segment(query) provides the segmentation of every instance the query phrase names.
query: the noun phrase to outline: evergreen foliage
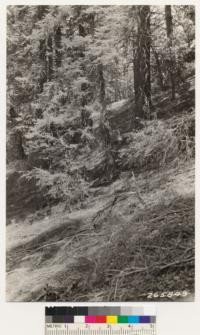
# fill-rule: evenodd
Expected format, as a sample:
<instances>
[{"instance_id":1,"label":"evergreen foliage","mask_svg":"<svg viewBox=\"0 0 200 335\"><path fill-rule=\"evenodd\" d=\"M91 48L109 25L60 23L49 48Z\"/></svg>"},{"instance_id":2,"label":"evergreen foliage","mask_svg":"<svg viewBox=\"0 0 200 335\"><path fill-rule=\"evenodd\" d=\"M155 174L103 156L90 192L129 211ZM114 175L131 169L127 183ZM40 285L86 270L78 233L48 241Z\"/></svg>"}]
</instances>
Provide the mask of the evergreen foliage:
<instances>
[{"instance_id":1,"label":"evergreen foliage","mask_svg":"<svg viewBox=\"0 0 200 335\"><path fill-rule=\"evenodd\" d=\"M132 112L131 125L136 117L154 119L154 109L152 98L158 89L164 90L172 86L172 98L175 99L176 87L183 83L192 70L191 63L194 57L194 8L190 6L169 6L163 7L151 6L23 6L8 6L8 42L7 46L8 60L7 78L8 82L7 99L8 110L7 145L7 161L26 160L26 168L22 175L35 179L38 188L52 199L63 200L73 197L80 181L84 192L80 191L80 199L84 198L83 194L87 194L88 184L85 172L86 165L81 158L91 154L92 150L105 150L110 162L115 155L113 151L117 142L109 123L109 104L126 99L135 100L135 107Z\"/></svg>"},{"instance_id":2,"label":"evergreen foliage","mask_svg":"<svg viewBox=\"0 0 200 335\"><path fill-rule=\"evenodd\" d=\"M194 106L195 13L194 6L138 6L88 6L84 5L68 6L22 6L8 6L7 25L7 234L7 300L18 301L124 301L147 300L152 293L152 299L173 300L183 298L183 293L194 295L194 190L195 118Z\"/></svg>"}]
</instances>

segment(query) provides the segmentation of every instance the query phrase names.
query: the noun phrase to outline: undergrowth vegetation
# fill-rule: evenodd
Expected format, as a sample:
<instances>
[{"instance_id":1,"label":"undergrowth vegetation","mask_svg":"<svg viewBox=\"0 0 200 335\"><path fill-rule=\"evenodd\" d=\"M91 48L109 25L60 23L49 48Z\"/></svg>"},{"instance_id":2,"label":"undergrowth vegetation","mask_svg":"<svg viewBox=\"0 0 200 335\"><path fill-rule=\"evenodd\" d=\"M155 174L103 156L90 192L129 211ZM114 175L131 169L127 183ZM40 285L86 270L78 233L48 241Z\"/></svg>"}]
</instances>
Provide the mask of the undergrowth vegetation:
<instances>
[{"instance_id":1,"label":"undergrowth vegetation","mask_svg":"<svg viewBox=\"0 0 200 335\"><path fill-rule=\"evenodd\" d=\"M154 292L157 298L163 292L187 291L189 298L194 292L194 170L195 152L194 70L195 48L195 11L193 6L78 6L8 6L7 138L7 300L12 301L147 301L149 293ZM172 293L161 300L176 300Z\"/></svg>"}]
</instances>

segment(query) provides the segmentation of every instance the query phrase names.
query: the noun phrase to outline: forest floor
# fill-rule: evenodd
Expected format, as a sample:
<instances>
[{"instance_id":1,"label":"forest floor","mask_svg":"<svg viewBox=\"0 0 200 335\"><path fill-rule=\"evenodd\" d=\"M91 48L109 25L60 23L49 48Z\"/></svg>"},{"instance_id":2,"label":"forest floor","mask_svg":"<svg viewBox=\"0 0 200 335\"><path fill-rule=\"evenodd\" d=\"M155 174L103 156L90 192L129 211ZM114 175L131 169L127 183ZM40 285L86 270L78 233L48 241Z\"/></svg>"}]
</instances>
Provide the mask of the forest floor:
<instances>
[{"instance_id":1,"label":"forest floor","mask_svg":"<svg viewBox=\"0 0 200 335\"><path fill-rule=\"evenodd\" d=\"M49 217L30 223L28 218L22 223L13 223L7 227L7 263L8 271L7 278L8 300L23 301L35 300L39 297L46 299L55 300L49 290L56 294L56 300L83 300L104 301L117 300L121 301L134 300L145 300L149 292L176 291L182 291L193 285L193 269L194 255L194 161L192 167L191 162L178 167L169 167L148 177L148 182L150 186L149 193L145 189L146 178L145 174L139 176L138 184L140 188L144 204L140 201L134 192L130 194L125 193L110 213L110 204L113 200L113 191L116 185L123 184L123 180L115 182L112 187L104 187L102 194L95 197L90 208L79 210L67 215L63 215L57 211ZM47 283L49 285L48 292L49 298L44 294ZM92 222L97 214L96 225Z\"/></svg>"},{"instance_id":2,"label":"forest floor","mask_svg":"<svg viewBox=\"0 0 200 335\"><path fill-rule=\"evenodd\" d=\"M7 301L144 301L153 300L170 301L179 299L180 292L186 291L189 300L193 298L194 288L194 220L195 192L194 187L195 165L194 157L186 160L180 154L180 158L175 156L168 160L162 158L163 163L152 169L143 169L135 176L126 171L121 173L120 177L108 185L92 188L90 195L84 208L67 213L63 211L62 203L51 209L51 214L44 216L42 210L27 216L23 222L13 221L7 227ZM158 121L166 127L172 129L180 122L184 123L188 117L187 113L174 116L170 116L163 121ZM142 129L138 134L146 146L148 142ZM146 133L152 130L152 121L145 128ZM167 297L162 297L162 292L174 292ZM125 150L129 153L131 144ZM155 298L149 293L156 293Z\"/></svg>"}]
</instances>

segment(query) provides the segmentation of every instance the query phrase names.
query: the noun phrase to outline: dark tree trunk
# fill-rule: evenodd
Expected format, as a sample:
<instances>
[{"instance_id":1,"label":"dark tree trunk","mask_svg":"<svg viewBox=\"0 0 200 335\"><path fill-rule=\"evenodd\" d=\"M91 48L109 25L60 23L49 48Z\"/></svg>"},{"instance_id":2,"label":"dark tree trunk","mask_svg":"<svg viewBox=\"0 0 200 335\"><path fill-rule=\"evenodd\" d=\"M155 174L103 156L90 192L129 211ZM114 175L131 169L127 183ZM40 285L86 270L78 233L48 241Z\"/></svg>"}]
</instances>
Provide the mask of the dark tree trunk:
<instances>
[{"instance_id":1,"label":"dark tree trunk","mask_svg":"<svg viewBox=\"0 0 200 335\"><path fill-rule=\"evenodd\" d=\"M47 39L47 52L46 57L47 65L46 63L47 67L47 81L51 81L53 77L53 44L52 37L50 34Z\"/></svg>"},{"instance_id":2,"label":"dark tree trunk","mask_svg":"<svg viewBox=\"0 0 200 335\"><path fill-rule=\"evenodd\" d=\"M170 41L172 45L172 41L173 27L173 23L172 18L171 7L170 5L166 5L165 8L165 14L166 26L167 36L170 40Z\"/></svg>"},{"instance_id":3,"label":"dark tree trunk","mask_svg":"<svg viewBox=\"0 0 200 335\"><path fill-rule=\"evenodd\" d=\"M83 25L81 24L80 23L78 27L79 31L79 35L83 37L87 36L86 35L85 29Z\"/></svg>"},{"instance_id":4,"label":"dark tree trunk","mask_svg":"<svg viewBox=\"0 0 200 335\"><path fill-rule=\"evenodd\" d=\"M150 56L151 37L150 32L150 6L137 6L137 19L138 23L137 42L136 50L134 53L134 86L135 94L136 112L138 116L143 117L147 117L145 110L145 103L147 107L149 115L152 106L151 97L151 79Z\"/></svg>"},{"instance_id":5,"label":"dark tree trunk","mask_svg":"<svg viewBox=\"0 0 200 335\"><path fill-rule=\"evenodd\" d=\"M94 13L90 13L88 17L89 24L90 28L89 29L89 33L93 36L94 36L95 30L95 15Z\"/></svg>"},{"instance_id":6,"label":"dark tree trunk","mask_svg":"<svg viewBox=\"0 0 200 335\"><path fill-rule=\"evenodd\" d=\"M165 13L166 27L168 42L169 52L168 67L170 76L171 84L172 96L172 100L176 99L175 98L176 83L175 82L175 68L176 66L175 61L175 57L173 49L173 20L172 16L171 7L170 5L166 5L165 8Z\"/></svg>"},{"instance_id":7,"label":"dark tree trunk","mask_svg":"<svg viewBox=\"0 0 200 335\"><path fill-rule=\"evenodd\" d=\"M159 55L153 46L152 48L154 55L156 63L157 70L159 83L160 85L161 90L163 91L165 90L164 81L161 65Z\"/></svg>"},{"instance_id":8,"label":"dark tree trunk","mask_svg":"<svg viewBox=\"0 0 200 335\"><path fill-rule=\"evenodd\" d=\"M101 62L98 66L98 72L99 88L99 99L101 104L104 110L105 106L105 83L103 71L103 66Z\"/></svg>"},{"instance_id":9,"label":"dark tree trunk","mask_svg":"<svg viewBox=\"0 0 200 335\"><path fill-rule=\"evenodd\" d=\"M42 69L40 74L39 83L39 88L40 94L43 90L44 83L47 81L46 61L46 43L45 39L41 39L39 45L39 54L40 64L42 65Z\"/></svg>"},{"instance_id":10,"label":"dark tree trunk","mask_svg":"<svg viewBox=\"0 0 200 335\"><path fill-rule=\"evenodd\" d=\"M22 159L26 159L26 156L23 145L23 136L21 132L19 131L18 130L17 135L18 146L19 158Z\"/></svg>"},{"instance_id":11,"label":"dark tree trunk","mask_svg":"<svg viewBox=\"0 0 200 335\"><path fill-rule=\"evenodd\" d=\"M62 45L62 34L61 27L59 26L57 27L56 28L54 34L55 51L55 63L56 67L60 67L62 64L62 49L61 51Z\"/></svg>"},{"instance_id":12,"label":"dark tree trunk","mask_svg":"<svg viewBox=\"0 0 200 335\"><path fill-rule=\"evenodd\" d=\"M40 40L39 49L39 55L40 63L42 67L40 76L39 81L39 89L42 93L44 84L48 81L51 81L53 76L53 44L52 37L50 34L47 39L48 40L44 39Z\"/></svg>"},{"instance_id":13,"label":"dark tree trunk","mask_svg":"<svg viewBox=\"0 0 200 335\"><path fill-rule=\"evenodd\" d=\"M144 24L146 23L144 30L144 37L145 41L144 45L145 51L144 53L145 57L145 63L144 78L145 76L144 89L145 95L147 99L148 107L150 113L152 107L151 94L151 40L150 21L150 6L146 6L146 7L144 10Z\"/></svg>"}]
</instances>

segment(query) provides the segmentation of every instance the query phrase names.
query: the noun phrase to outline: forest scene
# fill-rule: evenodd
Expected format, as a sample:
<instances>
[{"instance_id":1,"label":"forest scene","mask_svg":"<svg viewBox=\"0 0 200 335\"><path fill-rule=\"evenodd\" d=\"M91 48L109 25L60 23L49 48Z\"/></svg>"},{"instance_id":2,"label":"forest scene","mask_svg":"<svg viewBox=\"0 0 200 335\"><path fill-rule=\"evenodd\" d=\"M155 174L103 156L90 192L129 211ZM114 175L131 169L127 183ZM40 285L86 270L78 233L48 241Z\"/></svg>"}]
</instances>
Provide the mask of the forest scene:
<instances>
[{"instance_id":1,"label":"forest scene","mask_svg":"<svg viewBox=\"0 0 200 335\"><path fill-rule=\"evenodd\" d=\"M7 110L6 245L6 301L170 301L194 301L194 283L195 165L195 6L151 6L147 5L119 6L72 5L68 6L7 6Z\"/></svg>"}]
</instances>

